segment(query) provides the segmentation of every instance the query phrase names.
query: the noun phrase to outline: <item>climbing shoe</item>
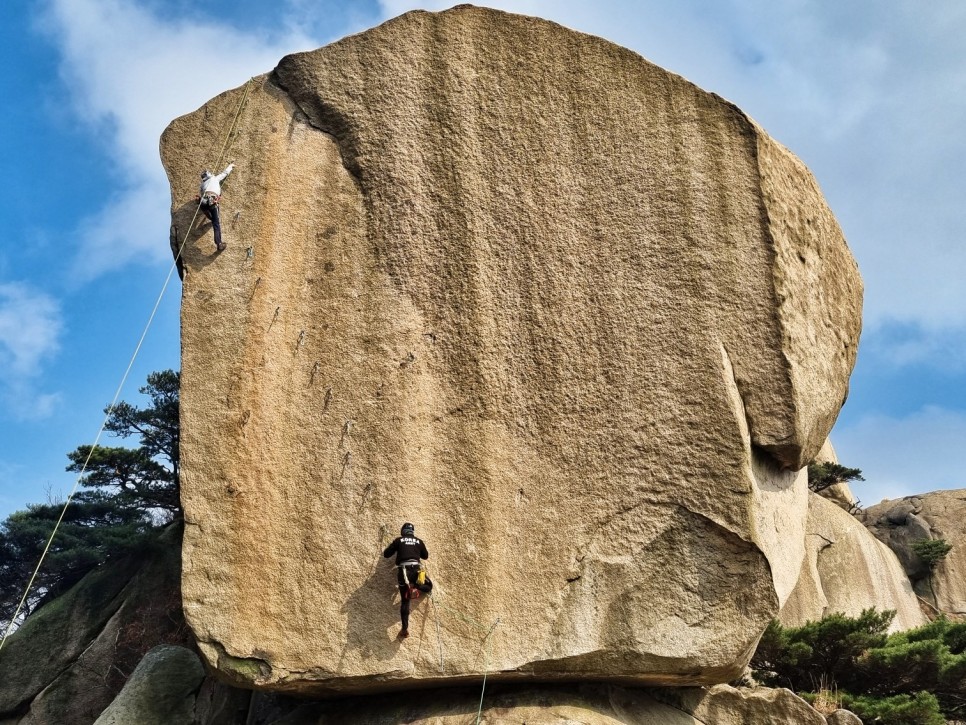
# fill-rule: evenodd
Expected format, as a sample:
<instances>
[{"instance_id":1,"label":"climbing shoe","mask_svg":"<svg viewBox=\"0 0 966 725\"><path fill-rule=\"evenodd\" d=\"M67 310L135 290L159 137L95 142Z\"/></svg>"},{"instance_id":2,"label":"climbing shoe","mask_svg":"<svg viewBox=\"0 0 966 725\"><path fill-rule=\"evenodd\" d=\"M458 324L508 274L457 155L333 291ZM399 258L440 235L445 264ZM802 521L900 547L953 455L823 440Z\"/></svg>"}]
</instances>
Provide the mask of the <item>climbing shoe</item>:
<instances>
[{"instance_id":1,"label":"climbing shoe","mask_svg":"<svg viewBox=\"0 0 966 725\"><path fill-rule=\"evenodd\" d=\"M226 243L221 243L216 245L216 252L220 252L224 251L227 247Z\"/></svg>"},{"instance_id":2,"label":"climbing shoe","mask_svg":"<svg viewBox=\"0 0 966 725\"><path fill-rule=\"evenodd\" d=\"M409 634L408 629L402 629L399 634L398 637L402 639L404 638L408 638Z\"/></svg>"}]
</instances>

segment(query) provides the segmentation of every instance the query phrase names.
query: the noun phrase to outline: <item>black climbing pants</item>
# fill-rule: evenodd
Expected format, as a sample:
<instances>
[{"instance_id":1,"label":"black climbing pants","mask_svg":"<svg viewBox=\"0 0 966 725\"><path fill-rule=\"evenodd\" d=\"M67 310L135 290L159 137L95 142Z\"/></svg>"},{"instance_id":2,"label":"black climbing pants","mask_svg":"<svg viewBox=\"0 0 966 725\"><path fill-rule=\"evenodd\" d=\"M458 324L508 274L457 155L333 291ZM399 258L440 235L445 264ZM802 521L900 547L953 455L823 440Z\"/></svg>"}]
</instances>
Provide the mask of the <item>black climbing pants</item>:
<instances>
[{"instance_id":1,"label":"black climbing pants","mask_svg":"<svg viewBox=\"0 0 966 725\"><path fill-rule=\"evenodd\" d=\"M201 207L202 213L211 221L214 234L214 240L217 247L222 246L222 238L219 207L217 203L210 205L202 202Z\"/></svg>"},{"instance_id":2,"label":"black climbing pants","mask_svg":"<svg viewBox=\"0 0 966 725\"><path fill-rule=\"evenodd\" d=\"M432 581L427 577L422 585L416 583L421 568L417 565L412 565L397 568L397 578L401 599L400 611L402 630L408 630L411 600L411 589L415 589L424 594L428 594L432 590L433 586Z\"/></svg>"}]
</instances>

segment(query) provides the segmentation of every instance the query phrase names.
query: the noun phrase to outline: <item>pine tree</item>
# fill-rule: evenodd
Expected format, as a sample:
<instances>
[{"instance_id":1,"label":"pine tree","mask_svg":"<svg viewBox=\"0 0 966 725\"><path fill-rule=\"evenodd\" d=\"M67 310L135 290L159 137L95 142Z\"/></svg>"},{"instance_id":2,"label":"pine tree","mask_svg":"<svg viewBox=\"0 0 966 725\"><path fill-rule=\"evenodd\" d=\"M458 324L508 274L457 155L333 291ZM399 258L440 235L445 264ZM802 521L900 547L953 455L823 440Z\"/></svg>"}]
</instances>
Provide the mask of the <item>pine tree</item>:
<instances>
[{"instance_id":1,"label":"pine tree","mask_svg":"<svg viewBox=\"0 0 966 725\"><path fill-rule=\"evenodd\" d=\"M0 522L0 626L6 631L62 511L63 518L20 614L21 619L66 590L94 568L111 559L137 552L155 538L156 528L180 516L179 466L179 373L169 370L150 374L140 392L150 397L151 404L141 409L123 401L109 409L105 429L119 438L138 436L139 448L81 446L67 455L71 462L66 470L81 474L80 489L65 510L63 503L33 504Z\"/></svg>"}]
</instances>

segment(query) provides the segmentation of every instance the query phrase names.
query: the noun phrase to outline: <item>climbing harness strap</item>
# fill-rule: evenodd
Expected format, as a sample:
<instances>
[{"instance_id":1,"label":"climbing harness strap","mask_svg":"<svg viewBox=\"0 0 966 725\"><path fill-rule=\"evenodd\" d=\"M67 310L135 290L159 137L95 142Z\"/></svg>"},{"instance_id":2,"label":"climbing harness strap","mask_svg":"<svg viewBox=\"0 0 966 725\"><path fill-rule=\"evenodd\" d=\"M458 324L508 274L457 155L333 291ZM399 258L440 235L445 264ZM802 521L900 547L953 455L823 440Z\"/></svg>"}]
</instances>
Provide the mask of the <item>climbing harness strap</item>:
<instances>
[{"instance_id":1,"label":"climbing harness strap","mask_svg":"<svg viewBox=\"0 0 966 725\"><path fill-rule=\"evenodd\" d=\"M396 568L401 570L402 576L406 589L402 596L406 599L418 599L420 596L420 591L416 586L425 583L425 571L418 560L406 560L396 565ZM412 567L419 567L419 571L416 583L411 582L409 578L409 569Z\"/></svg>"}]
</instances>

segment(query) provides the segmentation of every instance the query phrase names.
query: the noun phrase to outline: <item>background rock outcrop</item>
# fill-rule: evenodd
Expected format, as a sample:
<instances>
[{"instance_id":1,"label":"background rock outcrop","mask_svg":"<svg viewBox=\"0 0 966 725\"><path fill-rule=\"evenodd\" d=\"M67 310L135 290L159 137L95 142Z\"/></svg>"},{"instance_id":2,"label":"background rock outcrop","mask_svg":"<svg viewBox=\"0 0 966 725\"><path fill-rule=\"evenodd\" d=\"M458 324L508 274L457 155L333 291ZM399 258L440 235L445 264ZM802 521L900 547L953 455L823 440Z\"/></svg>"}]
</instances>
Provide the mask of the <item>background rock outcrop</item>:
<instances>
[{"instance_id":1,"label":"background rock outcrop","mask_svg":"<svg viewBox=\"0 0 966 725\"><path fill-rule=\"evenodd\" d=\"M64 595L38 609L8 640L0 655L0 722L22 725L46 725L50 723L91 723L112 700L147 649L160 641L182 641L185 635L179 594L181 526L173 526L166 530L155 546L140 557L130 557L98 567Z\"/></svg>"},{"instance_id":2,"label":"background rock outcrop","mask_svg":"<svg viewBox=\"0 0 966 725\"><path fill-rule=\"evenodd\" d=\"M925 624L926 620L909 580L894 553L870 533L863 524L832 501L810 492L808 517L806 525L806 556L796 588L781 610L779 619L783 625L796 627L834 613L857 617L864 609L895 610L896 615L891 625L891 631L905 630Z\"/></svg>"},{"instance_id":3,"label":"background rock outcrop","mask_svg":"<svg viewBox=\"0 0 966 725\"><path fill-rule=\"evenodd\" d=\"M146 653L158 645L193 644L183 619L180 594L180 560L182 528L177 524L168 527L139 555L107 562L88 574L66 593L41 607L8 639L0 653L0 725L91 725L110 707ZM209 677L196 690L191 718L170 717L166 722L188 725L234 725L245 721L252 701L251 692L231 688ZM150 708L161 704L161 698L150 695L144 703ZM155 693L154 683L143 683L138 689ZM142 717L133 717L125 722L147 725ZM183 646L174 649L184 658Z\"/></svg>"},{"instance_id":4,"label":"background rock outcrop","mask_svg":"<svg viewBox=\"0 0 966 725\"><path fill-rule=\"evenodd\" d=\"M128 679L120 693L97 719L93 725L168 725L175 723L186 725L196 722L195 717L197 698L205 677L205 672L196 654L189 649L175 645L161 645L147 652Z\"/></svg>"},{"instance_id":5,"label":"background rock outcrop","mask_svg":"<svg viewBox=\"0 0 966 725\"><path fill-rule=\"evenodd\" d=\"M958 617L966 616L966 578L962 575L966 568L966 489L950 489L885 501L864 510L863 519L871 532L894 551L920 596L946 614ZM911 547L917 542L929 539L943 539L952 547L945 559L939 562L932 574Z\"/></svg>"},{"instance_id":6,"label":"background rock outcrop","mask_svg":"<svg viewBox=\"0 0 966 725\"><path fill-rule=\"evenodd\" d=\"M170 124L161 142L172 189L174 241L183 250L181 474L186 523L183 584L186 615L209 663L238 684L306 694L365 691L474 680L602 678L652 684L718 683L740 674L760 634L795 586L805 552L806 481L801 468L820 450L845 396L860 327L861 282L840 231L807 168L733 105L611 43L540 20L464 6L440 14L416 12L313 52L285 57L274 71ZM399 642L393 575L378 554L407 519L429 543L435 597L419 604L408 641ZM198 174L227 137L236 167L222 203L227 251L215 257L208 227L192 227Z\"/></svg>"}]
</instances>

